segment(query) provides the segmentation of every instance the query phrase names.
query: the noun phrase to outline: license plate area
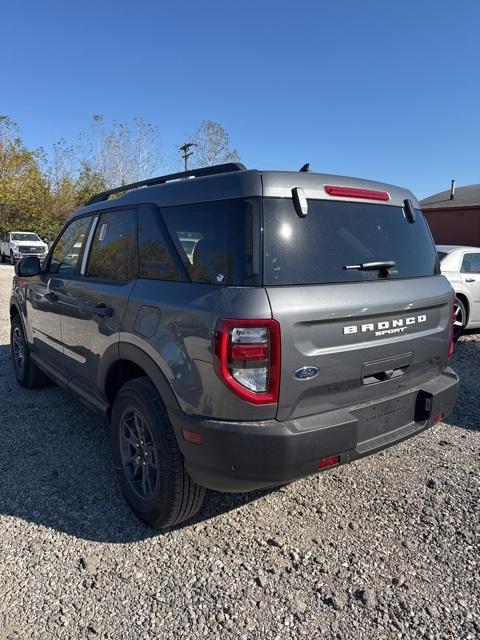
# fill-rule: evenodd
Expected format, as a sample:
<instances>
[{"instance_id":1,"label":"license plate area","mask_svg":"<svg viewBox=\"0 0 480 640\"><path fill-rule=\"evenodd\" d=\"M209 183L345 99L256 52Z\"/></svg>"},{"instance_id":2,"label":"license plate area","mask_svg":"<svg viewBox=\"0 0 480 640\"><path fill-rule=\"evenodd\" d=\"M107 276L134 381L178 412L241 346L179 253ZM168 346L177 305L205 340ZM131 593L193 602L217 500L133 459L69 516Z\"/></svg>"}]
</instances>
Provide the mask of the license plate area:
<instances>
[{"instance_id":1,"label":"license plate area","mask_svg":"<svg viewBox=\"0 0 480 640\"><path fill-rule=\"evenodd\" d=\"M363 407L353 412L358 421L357 428L357 439L358 443L373 439L415 421L416 392L376 403L367 407Z\"/></svg>"}]
</instances>

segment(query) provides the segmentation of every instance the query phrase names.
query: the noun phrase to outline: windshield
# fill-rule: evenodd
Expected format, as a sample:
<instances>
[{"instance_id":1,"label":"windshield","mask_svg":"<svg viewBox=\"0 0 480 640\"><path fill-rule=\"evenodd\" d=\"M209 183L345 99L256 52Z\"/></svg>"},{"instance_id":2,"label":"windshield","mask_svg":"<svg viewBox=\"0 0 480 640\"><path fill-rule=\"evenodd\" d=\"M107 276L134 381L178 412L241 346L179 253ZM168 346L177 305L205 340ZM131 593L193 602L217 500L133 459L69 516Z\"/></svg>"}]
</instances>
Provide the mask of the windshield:
<instances>
[{"instance_id":1,"label":"windshield","mask_svg":"<svg viewBox=\"0 0 480 640\"><path fill-rule=\"evenodd\" d=\"M38 235L34 233L12 233L10 238L14 241L32 241L36 242L41 241Z\"/></svg>"},{"instance_id":2,"label":"windshield","mask_svg":"<svg viewBox=\"0 0 480 640\"><path fill-rule=\"evenodd\" d=\"M416 223L408 224L402 207L361 203L308 200L308 215L304 218L298 218L291 199L265 198L264 203L264 283L268 285L284 285L330 283L375 280L387 274L378 270L345 269L345 267L372 262L395 261L395 266L388 270L388 278L407 278L434 275L437 271L437 256L428 227L421 212L417 210Z\"/></svg>"}]
</instances>

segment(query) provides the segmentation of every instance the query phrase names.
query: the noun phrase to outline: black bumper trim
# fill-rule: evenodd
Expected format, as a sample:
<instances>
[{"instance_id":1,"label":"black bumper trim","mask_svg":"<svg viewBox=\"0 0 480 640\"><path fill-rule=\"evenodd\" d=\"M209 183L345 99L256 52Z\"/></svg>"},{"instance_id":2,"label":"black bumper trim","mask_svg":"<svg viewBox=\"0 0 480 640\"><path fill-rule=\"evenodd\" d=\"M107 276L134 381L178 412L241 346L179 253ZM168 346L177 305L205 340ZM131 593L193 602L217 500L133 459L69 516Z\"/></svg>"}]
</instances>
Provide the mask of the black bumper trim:
<instances>
[{"instance_id":1,"label":"black bumper trim","mask_svg":"<svg viewBox=\"0 0 480 640\"><path fill-rule=\"evenodd\" d=\"M352 461L383 449L414 435L430 427L439 414L447 415L454 406L458 393L458 377L449 368L444 374L434 379L420 389L412 389L389 400L406 397L411 401L413 416L402 424L391 426L384 413L379 412L371 437L358 441L359 434L365 433L363 417L373 404L360 407L354 407L283 422L273 420L258 422L230 422L195 416L190 416L174 411L169 412L177 440L185 460L186 469L197 483L214 490L232 492L248 491L282 484L318 472L318 460L333 455L340 454L340 464ZM203 445L198 445L186 442L182 435L183 428L203 434Z\"/></svg>"}]
</instances>

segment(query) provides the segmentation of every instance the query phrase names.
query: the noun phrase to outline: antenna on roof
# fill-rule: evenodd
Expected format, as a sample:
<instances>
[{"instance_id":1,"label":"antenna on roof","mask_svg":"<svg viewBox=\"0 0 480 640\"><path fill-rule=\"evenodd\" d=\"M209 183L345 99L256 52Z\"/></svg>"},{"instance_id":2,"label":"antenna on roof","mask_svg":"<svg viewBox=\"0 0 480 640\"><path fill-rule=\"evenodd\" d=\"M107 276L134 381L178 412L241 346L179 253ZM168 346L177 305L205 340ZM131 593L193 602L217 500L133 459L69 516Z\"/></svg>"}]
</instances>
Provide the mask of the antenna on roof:
<instances>
[{"instance_id":1,"label":"antenna on roof","mask_svg":"<svg viewBox=\"0 0 480 640\"><path fill-rule=\"evenodd\" d=\"M450 200L453 200L455 195L455 179L452 179L451 182L450 196Z\"/></svg>"},{"instance_id":2,"label":"antenna on roof","mask_svg":"<svg viewBox=\"0 0 480 640\"><path fill-rule=\"evenodd\" d=\"M299 172L309 172L310 170L310 163L305 163L299 170Z\"/></svg>"}]
</instances>

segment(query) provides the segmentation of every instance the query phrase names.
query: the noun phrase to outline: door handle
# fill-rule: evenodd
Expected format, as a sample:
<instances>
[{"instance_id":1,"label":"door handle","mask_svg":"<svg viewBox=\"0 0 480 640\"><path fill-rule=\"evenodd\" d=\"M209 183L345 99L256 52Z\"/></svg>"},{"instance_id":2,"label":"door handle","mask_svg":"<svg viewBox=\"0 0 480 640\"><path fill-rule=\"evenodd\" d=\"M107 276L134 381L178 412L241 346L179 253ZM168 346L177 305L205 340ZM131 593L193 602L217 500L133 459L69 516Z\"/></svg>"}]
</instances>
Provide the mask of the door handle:
<instances>
[{"instance_id":1,"label":"door handle","mask_svg":"<svg viewBox=\"0 0 480 640\"><path fill-rule=\"evenodd\" d=\"M470 283L472 283L476 281L474 278L467 278L466 277L465 282Z\"/></svg>"},{"instance_id":2,"label":"door handle","mask_svg":"<svg viewBox=\"0 0 480 640\"><path fill-rule=\"evenodd\" d=\"M99 303L94 307L93 314L100 317L112 317L114 312L113 308L107 306L103 303Z\"/></svg>"},{"instance_id":3,"label":"door handle","mask_svg":"<svg viewBox=\"0 0 480 640\"><path fill-rule=\"evenodd\" d=\"M55 293L51 291L49 291L43 295L44 299L45 299L50 302L57 302L59 299L58 295Z\"/></svg>"}]
</instances>

